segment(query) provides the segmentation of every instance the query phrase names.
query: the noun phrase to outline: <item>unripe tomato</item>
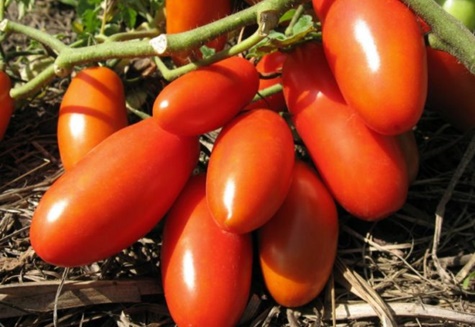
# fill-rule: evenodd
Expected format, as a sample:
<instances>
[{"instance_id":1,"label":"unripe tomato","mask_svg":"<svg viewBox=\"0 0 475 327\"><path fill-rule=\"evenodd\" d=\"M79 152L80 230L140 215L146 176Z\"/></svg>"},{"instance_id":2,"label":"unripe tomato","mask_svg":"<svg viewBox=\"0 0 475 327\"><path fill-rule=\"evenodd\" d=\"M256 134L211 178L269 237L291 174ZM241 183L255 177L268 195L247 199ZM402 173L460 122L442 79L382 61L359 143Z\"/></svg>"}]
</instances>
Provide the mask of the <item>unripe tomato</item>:
<instances>
[{"instance_id":1,"label":"unripe tomato","mask_svg":"<svg viewBox=\"0 0 475 327\"><path fill-rule=\"evenodd\" d=\"M232 5L231 0L218 0L211 2L204 0L165 0L166 16L166 30L168 34L173 34L187 31L212 22L231 14L232 10ZM199 49L194 49L172 54L173 61L178 65L182 65L194 60L201 58L201 53ZM222 50L228 38L224 35L206 43L207 46L218 51Z\"/></svg>"},{"instance_id":2,"label":"unripe tomato","mask_svg":"<svg viewBox=\"0 0 475 327\"><path fill-rule=\"evenodd\" d=\"M469 70L452 55L445 52L427 48L427 53L429 72L429 91L427 99L428 108L432 109L438 112L449 122L455 127L463 132L475 127L475 75L471 74Z\"/></svg>"},{"instance_id":3,"label":"unripe tomato","mask_svg":"<svg viewBox=\"0 0 475 327\"><path fill-rule=\"evenodd\" d=\"M34 213L30 229L30 239L34 250L45 261L54 265L67 267L86 265L113 255L132 244L154 227L170 208L190 176L197 162L199 154L199 143L197 137L179 137L165 131L152 119L147 119L116 132L93 149L75 166L66 172L46 191Z\"/></svg>"},{"instance_id":4,"label":"unripe tomato","mask_svg":"<svg viewBox=\"0 0 475 327\"><path fill-rule=\"evenodd\" d=\"M335 0L329 9L323 25L322 38L328 62L346 102L355 109L369 127L382 134L397 135L412 129L421 117L425 103L427 88L427 70L426 53L423 36L414 14L402 3L398 0Z\"/></svg>"},{"instance_id":5,"label":"unripe tomato","mask_svg":"<svg viewBox=\"0 0 475 327\"><path fill-rule=\"evenodd\" d=\"M323 180L339 204L353 215L361 219L372 221L384 218L401 208L406 199L408 190L408 176L406 163L397 137L381 135L368 127L352 107L345 103L327 63L322 47L319 43L312 42L300 47L289 54L283 68L283 80L284 92L289 110L293 115L294 124Z\"/></svg>"},{"instance_id":6,"label":"unripe tomato","mask_svg":"<svg viewBox=\"0 0 475 327\"><path fill-rule=\"evenodd\" d=\"M167 216L163 234L163 241L161 253L161 267L164 292L167 305L173 319L178 326L205 326L214 327L235 326L243 313L247 303L250 291L252 270L252 247L250 234L239 235L227 232L218 227L211 216L206 202L205 189L206 178L203 174L191 178Z\"/></svg>"},{"instance_id":7,"label":"unripe tomato","mask_svg":"<svg viewBox=\"0 0 475 327\"><path fill-rule=\"evenodd\" d=\"M260 78L259 83L259 91L263 90L267 88L281 83L282 80L281 75L282 67L286 57L285 53L279 51L275 51L271 53L263 56L256 66L257 71L261 74L277 74L277 77L267 78ZM279 112L286 110L285 100L282 92L279 92L254 102L246 106L245 110L264 108L270 109L274 111Z\"/></svg>"},{"instance_id":8,"label":"unripe tomato","mask_svg":"<svg viewBox=\"0 0 475 327\"><path fill-rule=\"evenodd\" d=\"M294 166L292 183L286 199L278 211L271 220L258 230L259 250L260 262L265 283L272 297L281 305L288 307L295 307L307 304L322 291L331 273L334 261L336 257L338 234L338 219L336 206L332 197L313 169L302 162L297 161Z\"/></svg>"},{"instance_id":9,"label":"unripe tomato","mask_svg":"<svg viewBox=\"0 0 475 327\"><path fill-rule=\"evenodd\" d=\"M153 107L153 116L163 128L173 133L184 135L197 135L209 132L222 126L228 122L252 100L258 90L259 76L253 64L243 58L235 56L198 69L182 76L170 83L158 94Z\"/></svg>"},{"instance_id":10,"label":"unripe tomato","mask_svg":"<svg viewBox=\"0 0 475 327\"><path fill-rule=\"evenodd\" d=\"M471 31L475 31L475 0L436 0L441 5L444 10L456 18L460 21Z\"/></svg>"},{"instance_id":11,"label":"unripe tomato","mask_svg":"<svg viewBox=\"0 0 475 327\"><path fill-rule=\"evenodd\" d=\"M10 90L12 86L10 77L4 71L0 71L0 103L1 107L0 112L0 140L2 140L7 129L12 115L14 110L14 101L10 95Z\"/></svg>"},{"instance_id":12,"label":"unripe tomato","mask_svg":"<svg viewBox=\"0 0 475 327\"><path fill-rule=\"evenodd\" d=\"M60 156L65 170L69 170L79 161L94 147L112 134L128 124L123 83L118 75L112 70L106 67L90 67L79 72L72 80L65 93L61 102L57 128L57 137Z\"/></svg>"},{"instance_id":13,"label":"unripe tomato","mask_svg":"<svg viewBox=\"0 0 475 327\"><path fill-rule=\"evenodd\" d=\"M290 186L292 170L294 162L294 148L293 137L285 120L273 111L265 109L257 109L245 112L238 116L223 128L216 141L209 160L207 179L207 198L211 213L218 224L222 228L231 232L240 233L246 233L254 230L261 226L271 218L282 204Z\"/></svg>"}]
</instances>

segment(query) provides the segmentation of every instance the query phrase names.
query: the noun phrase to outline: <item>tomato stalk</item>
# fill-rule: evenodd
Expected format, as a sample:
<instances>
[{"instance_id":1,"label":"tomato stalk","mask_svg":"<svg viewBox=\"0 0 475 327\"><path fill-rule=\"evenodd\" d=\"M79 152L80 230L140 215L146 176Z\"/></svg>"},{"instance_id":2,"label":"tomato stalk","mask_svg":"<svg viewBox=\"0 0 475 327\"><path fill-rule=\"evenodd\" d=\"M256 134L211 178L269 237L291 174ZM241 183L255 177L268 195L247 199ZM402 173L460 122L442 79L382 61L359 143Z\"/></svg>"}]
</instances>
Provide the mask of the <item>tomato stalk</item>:
<instances>
[{"instance_id":1,"label":"tomato stalk","mask_svg":"<svg viewBox=\"0 0 475 327\"><path fill-rule=\"evenodd\" d=\"M432 30L428 37L429 44L433 48L448 52L456 57L473 73L475 73L475 35L469 30L459 21L448 13L433 0L402 0L430 26Z\"/></svg>"}]
</instances>

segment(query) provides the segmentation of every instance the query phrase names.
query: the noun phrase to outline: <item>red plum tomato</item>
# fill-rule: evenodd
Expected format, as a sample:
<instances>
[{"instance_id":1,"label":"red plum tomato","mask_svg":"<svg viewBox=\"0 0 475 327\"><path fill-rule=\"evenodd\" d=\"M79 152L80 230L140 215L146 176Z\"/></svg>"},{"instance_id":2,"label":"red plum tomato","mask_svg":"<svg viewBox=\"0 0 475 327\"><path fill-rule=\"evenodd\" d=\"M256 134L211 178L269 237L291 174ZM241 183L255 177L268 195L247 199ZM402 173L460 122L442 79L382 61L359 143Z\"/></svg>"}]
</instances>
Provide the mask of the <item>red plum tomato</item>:
<instances>
[{"instance_id":1,"label":"red plum tomato","mask_svg":"<svg viewBox=\"0 0 475 327\"><path fill-rule=\"evenodd\" d=\"M271 220L258 230L259 258L265 283L272 297L281 305L288 307L295 307L305 305L315 298L323 289L331 273L336 256L338 236L338 219L336 205L331 195L314 170L308 164L298 161L294 164L292 184L286 198L278 211Z\"/></svg>"}]
</instances>

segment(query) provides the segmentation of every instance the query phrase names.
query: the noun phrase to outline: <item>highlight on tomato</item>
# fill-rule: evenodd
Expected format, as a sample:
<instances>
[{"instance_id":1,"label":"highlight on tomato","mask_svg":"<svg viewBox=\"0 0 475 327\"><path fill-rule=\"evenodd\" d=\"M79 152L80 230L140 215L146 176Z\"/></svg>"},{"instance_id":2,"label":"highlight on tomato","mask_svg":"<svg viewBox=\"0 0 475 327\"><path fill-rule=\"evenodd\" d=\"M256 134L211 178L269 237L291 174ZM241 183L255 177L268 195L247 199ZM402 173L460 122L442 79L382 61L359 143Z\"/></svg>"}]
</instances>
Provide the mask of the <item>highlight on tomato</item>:
<instances>
[{"instance_id":1,"label":"highlight on tomato","mask_svg":"<svg viewBox=\"0 0 475 327\"><path fill-rule=\"evenodd\" d=\"M164 292L167 306L174 321L178 326L207 326L211 327L236 326L244 311L249 297L251 283L253 254L250 234L244 234L240 235L227 232L217 226L209 211L206 200L205 190L206 175L199 175L191 178L168 214L165 222L161 255L161 269Z\"/></svg>"},{"instance_id":2,"label":"highlight on tomato","mask_svg":"<svg viewBox=\"0 0 475 327\"><path fill-rule=\"evenodd\" d=\"M106 139L89 152L78 164L64 173L43 195L33 215L30 230L31 245L39 257L50 264L66 267L86 265L112 256L129 246L150 231L163 217L170 208L189 178L198 161L199 153L199 142L197 137L180 137L165 131L154 120L150 118L121 129Z\"/></svg>"},{"instance_id":3,"label":"highlight on tomato","mask_svg":"<svg viewBox=\"0 0 475 327\"><path fill-rule=\"evenodd\" d=\"M188 73L171 82L158 94L153 106L153 116L163 128L173 133L184 135L200 135L214 130L221 127L228 122L252 100L258 90L259 82L259 75L254 65L242 57L234 56Z\"/></svg>"},{"instance_id":4,"label":"highlight on tomato","mask_svg":"<svg viewBox=\"0 0 475 327\"><path fill-rule=\"evenodd\" d=\"M283 79L284 95L296 129L303 141L322 179L338 203L352 215L364 220L373 221L385 218L402 207L407 197L409 180L407 167L401 147L396 137L380 134L369 128L352 107L345 103L326 60L322 45L316 42L307 42L289 53L283 68Z\"/></svg>"},{"instance_id":5,"label":"highlight on tomato","mask_svg":"<svg viewBox=\"0 0 475 327\"><path fill-rule=\"evenodd\" d=\"M368 126L379 133L387 135L398 135L410 130L417 124L423 112L427 91L427 62L423 34L414 13L399 0L382 1L378 0L335 0L330 7L322 27L322 38L327 60L345 100L362 118Z\"/></svg>"},{"instance_id":6,"label":"highlight on tomato","mask_svg":"<svg viewBox=\"0 0 475 327\"><path fill-rule=\"evenodd\" d=\"M274 51L274 52L264 55L259 61L256 66L256 69L261 76L259 80L259 92L274 85L282 84L281 71L282 73L282 67L286 57L286 53L279 51ZM270 109L277 112L286 111L286 105L282 90L276 93L251 103L245 107L245 110L264 108Z\"/></svg>"},{"instance_id":7,"label":"highlight on tomato","mask_svg":"<svg viewBox=\"0 0 475 327\"><path fill-rule=\"evenodd\" d=\"M232 13L232 0L216 0L211 3L206 0L165 0L166 16L166 30L168 34L173 34L188 31L207 24L224 17ZM192 50L182 51L172 54L172 58L176 65L183 65L192 61L202 58L201 51L197 48ZM227 42L227 35L222 35L206 43L208 47L218 51L222 50Z\"/></svg>"},{"instance_id":8,"label":"highlight on tomato","mask_svg":"<svg viewBox=\"0 0 475 327\"><path fill-rule=\"evenodd\" d=\"M295 307L305 305L315 298L323 289L331 273L336 256L338 239L338 217L335 202L326 187L312 168L308 164L296 160L293 171L292 183L286 198L276 214L262 227L258 231L259 259L266 287L274 300L281 305L288 307Z\"/></svg>"},{"instance_id":9,"label":"highlight on tomato","mask_svg":"<svg viewBox=\"0 0 475 327\"><path fill-rule=\"evenodd\" d=\"M294 161L294 148L293 137L289 127L283 118L278 114L268 109L256 109L244 112L235 118L221 130L215 143L209 160L206 187L208 205L212 215L219 226L225 230L236 233L248 233L260 227L272 217L281 205L289 189Z\"/></svg>"},{"instance_id":10,"label":"highlight on tomato","mask_svg":"<svg viewBox=\"0 0 475 327\"><path fill-rule=\"evenodd\" d=\"M74 166L93 148L112 134L128 125L127 111L125 101L124 87L122 81L116 72L109 68L96 66L83 69L73 78L64 95L61 102L57 127L57 138L60 157L65 170L69 170Z\"/></svg>"},{"instance_id":11,"label":"highlight on tomato","mask_svg":"<svg viewBox=\"0 0 475 327\"><path fill-rule=\"evenodd\" d=\"M10 120L14 110L14 99L10 96L10 92L12 85L11 80L8 74L4 71L0 71L0 103L1 107L0 112L0 140L2 140L8 127Z\"/></svg>"}]
</instances>

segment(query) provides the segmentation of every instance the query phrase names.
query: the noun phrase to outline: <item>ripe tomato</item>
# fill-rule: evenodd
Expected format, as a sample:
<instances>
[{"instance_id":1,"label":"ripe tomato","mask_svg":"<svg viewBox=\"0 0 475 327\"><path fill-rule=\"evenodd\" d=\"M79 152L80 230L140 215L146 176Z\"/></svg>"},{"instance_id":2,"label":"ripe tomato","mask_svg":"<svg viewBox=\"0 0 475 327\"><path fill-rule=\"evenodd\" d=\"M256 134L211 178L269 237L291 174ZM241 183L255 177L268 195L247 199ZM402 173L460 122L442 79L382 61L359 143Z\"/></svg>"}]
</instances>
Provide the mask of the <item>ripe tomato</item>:
<instances>
[{"instance_id":1,"label":"ripe tomato","mask_svg":"<svg viewBox=\"0 0 475 327\"><path fill-rule=\"evenodd\" d=\"M195 28L207 24L231 14L232 10L232 5L231 0L218 0L211 3L206 0L165 0L166 16L166 30L168 34L184 32ZM201 54L199 49L193 49L189 51L183 51L175 54L171 57L177 65L182 65L195 60L201 58ZM227 36L223 35L207 43L207 46L217 51L222 50L227 40Z\"/></svg>"},{"instance_id":2,"label":"ripe tomato","mask_svg":"<svg viewBox=\"0 0 475 327\"><path fill-rule=\"evenodd\" d=\"M405 161L407 165L408 176L409 184L411 184L416 180L419 170L420 160L419 151L414 133L413 131L409 131L404 133L397 136L396 137L402 149Z\"/></svg>"},{"instance_id":3,"label":"ripe tomato","mask_svg":"<svg viewBox=\"0 0 475 327\"><path fill-rule=\"evenodd\" d=\"M256 66L257 71L262 74L277 74L277 77L267 78L260 78L259 83L259 91L278 84L281 84L282 79L280 74L281 74L282 67L286 57L285 53L278 51L276 51L263 56ZM270 109L274 111L279 112L286 110L285 100L282 92L278 92L270 96L254 102L245 107L245 110L264 108Z\"/></svg>"},{"instance_id":4,"label":"ripe tomato","mask_svg":"<svg viewBox=\"0 0 475 327\"><path fill-rule=\"evenodd\" d=\"M120 77L112 70L106 67L90 67L79 72L71 81L63 97L60 107L57 129L58 146L61 159L65 170L69 170L94 147L106 138L128 124L125 102L124 88Z\"/></svg>"},{"instance_id":5,"label":"ripe tomato","mask_svg":"<svg viewBox=\"0 0 475 327\"><path fill-rule=\"evenodd\" d=\"M274 112L266 109L257 109L245 112L236 118L223 128L216 141L209 160L207 179L207 199L210 210L217 223L224 229L236 233L246 233L256 229L268 221L281 205L290 187L292 169L294 162L294 147L292 134L284 119Z\"/></svg>"},{"instance_id":6,"label":"ripe tomato","mask_svg":"<svg viewBox=\"0 0 475 327\"><path fill-rule=\"evenodd\" d=\"M414 14L399 0L336 0L329 9L323 25L322 38L327 58L336 80L347 103L355 109L369 127L382 134L397 135L409 130L417 123L422 114L425 102L427 89L427 70L426 53L423 36Z\"/></svg>"},{"instance_id":7,"label":"ripe tomato","mask_svg":"<svg viewBox=\"0 0 475 327\"><path fill-rule=\"evenodd\" d=\"M288 194L283 204L271 220L258 230L259 250L259 257L265 283L272 297L281 305L288 307L295 307L307 304L322 291L331 273L337 250L338 230L338 219L336 206L332 197L315 172L308 165L297 161L294 166L292 183Z\"/></svg>"},{"instance_id":8,"label":"ripe tomato","mask_svg":"<svg viewBox=\"0 0 475 327\"><path fill-rule=\"evenodd\" d=\"M289 54L283 68L283 80L284 92L289 110L293 115L294 124L323 180L339 204L354 216L364 220L377 220L385 217L401 208L407 196L408 188L408 177L407 168L402 151L396 137L382 135L369 128L355 111L345 103L327 63L321 44L313 42L305 44Z\"/></svg>"},{"instance_id":9,"label":"ripe tomato","mask_svg":"<svg viewBox=\"0 0 475 327\"><path fill-rule=\"evenodd\" d=\"M46 262L60 266L77 266L89 264L115 254L133 243L153 228L169 209L184 186L197 162L199 151L199 143L196 137L179 137L165 131L152 119L147 119L116 132L93 149L73 168L65 172L47 191L42 198L33 216L30 231L31 244L38 255Z\"/></svg>"},{"instance_id":10,"label":"ripe tomato","mask_svg":"<svg viewBox=\"0 0 475 327\"><path fill-rule=\"evenodd\" d=\"M184 75L170 83L158 94L153 107L153 115L162 127L170 132L182 135L199 135L221 127L230 120L250 102L257 92L259 83L259 76L253 64L243 58L236 56L198 69Z\"/></svg>"},{"instance_id":11,"label":"ripe tomato","mask_svg":"<svg viewBox=\"0 0 475 327\"><path fill-rule=\"evenodd\" d=\"M320 22L323 24L329 9L335 0L312 0L312 3L314 11Z\"/></svg>"},{"instance_id":12,"label":"ripe tomato","mask_svg":"<svg viewBox=\"0 0 475 327\"><path fill-rule=\"evenodd\" d=\"M428 48L427 53L429 72L429 91L427 99L428 108L435 110L441 114L446 120L461 131L465 131L475 127L475 75L471 74L468 69L449 53Z\"/></svg>"},{"instance_id":13,"label":"ripe tomato","mask_svg":"<svg viewBox=\"0 0 475 327\"><path fill-rule=\"evenodd\" d=\"M0 117L0 140L2 140L7 129L14 109L14 101L10 95L10 90L12 86L10 78L4 71L0 71L0 102L1 106Z\"/></svg>"},{"instance_id":14,"label":"ripe tomato","mask_svg":"<svg viewBox=\"0 0 475 327\"><path fill-rule=\"evenodd\" d=\"M252 246L250 234L239 235L227 232L218 227L211 216L206 202L205 189L206 175L199 175L191 178L184 190L173 206L166 219L163 235L163 243L161 253L161 267L164 292L167 304L173 319L178 326L235 326L243 313L247 303L250 291L252 270Z\"/></svg>"}]
</instances>

